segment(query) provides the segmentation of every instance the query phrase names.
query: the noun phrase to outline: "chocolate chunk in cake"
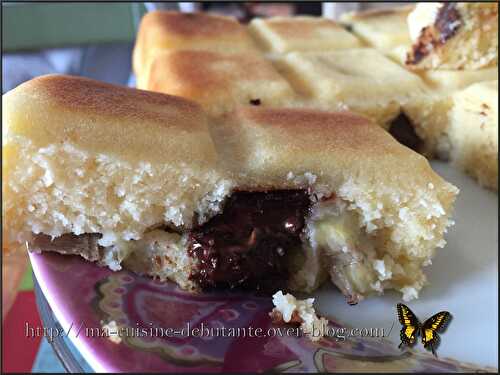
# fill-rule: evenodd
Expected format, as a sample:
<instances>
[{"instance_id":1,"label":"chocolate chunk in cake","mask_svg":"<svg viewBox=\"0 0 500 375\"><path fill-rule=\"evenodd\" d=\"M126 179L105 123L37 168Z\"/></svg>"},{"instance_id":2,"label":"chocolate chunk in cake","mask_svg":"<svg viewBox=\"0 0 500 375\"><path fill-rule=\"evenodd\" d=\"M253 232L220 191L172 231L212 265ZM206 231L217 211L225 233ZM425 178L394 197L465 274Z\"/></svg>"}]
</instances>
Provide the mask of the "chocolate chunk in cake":
<instances>
[{"instance_id":1,"label":"chocolate chunk in cake","mask_svg":"<svg viewBox=\"0 0 500 375\"><path fill-rule=\"evenodd\" d=\"M403 113L402 113L391 122L389 129L389 133L399 142L409 148L417 152L422 149L423 144L423 140L418 136L409 118Z\"/></svg>"},{"instance_id":2,"label":"chocolate chunk in cake","mask_svg":"<svg viewBox=\"0 0 500 375\"><path fill-rule=\"evenodd\" d=\"M301 246L300 236L302 232L310 204L309 196L305 190L280 190L267 192L235 192L228 200L222 214L216 216L208 222L191 232L189 236L188 255L199 259L199 266L191 276L203 289L225 287L269 291L275 291L286 286L288 275L285 257L288 252Z\"/></svg>"}]
</instances>

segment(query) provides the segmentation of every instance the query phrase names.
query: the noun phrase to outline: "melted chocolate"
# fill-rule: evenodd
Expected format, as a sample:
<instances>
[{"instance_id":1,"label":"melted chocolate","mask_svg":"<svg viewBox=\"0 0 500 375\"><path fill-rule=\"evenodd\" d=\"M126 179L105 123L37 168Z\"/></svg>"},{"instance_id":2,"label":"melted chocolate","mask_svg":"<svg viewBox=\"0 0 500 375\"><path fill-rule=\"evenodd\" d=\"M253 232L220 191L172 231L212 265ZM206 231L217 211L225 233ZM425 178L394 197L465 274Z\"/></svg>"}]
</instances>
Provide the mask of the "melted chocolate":
<instances>
[{"instance_id":1,"label":"melted chocolate","mask_svg":"<svg viewBox=\"0 0 500 375\"><path fill-rule=\"evenodd\" d=\"M439 32L440 36L440 42L444 43L453 36L455 35L460 26L460 15L458 12L456 3L446 3L439 9L435 24L435 26Z\"/></svg>"},{"instance_id":2,"label":"melted chocolate","mask_svg":"<svg viewBox=\"0 0 500 375\"><path fill-rule=\"evenodd\" d=\"M192 273L191 278L197 281L203 289L220 288L238 288L272 292L283 288L288 278L288 272L285 253L300 246L301 242L300 238L310 203L306 190L281 190L265 192L236 192L228 199L223 212L190 233L188 248L188 254L200 261L196 271Z\"/></svg>"},{"instance_id":3,"label":"melted chocolate","mask_svg":"<svg viewBox=\"0 0 500 375\"><path fill-rule=\"evenodd\" d=\"M433 49L444 43L456 34L461 25L460 21L461 19L460 15L456 7L456 3L446 3L439 9L434 26L434 27L438 35L433 31L433 27L429 26L423 29L417 43L413 47L411 55L407 59L406 64L418 64ZM432 49L428 46L432 44Z\"/></svg>"},{"instance_id":4,"label":"melted chocolate","mask_svg":"<svg viewBox=\"0 0 500 375\"><path fill-rule=\"evenodd\" d=\"M422 149L423 143L422 139L417 135L411 121L409 119L403 112L397 118L392 121L389 129L389 133L399 142L409 148L413 150L418 152Z\"/></svg>"}]
</instances>

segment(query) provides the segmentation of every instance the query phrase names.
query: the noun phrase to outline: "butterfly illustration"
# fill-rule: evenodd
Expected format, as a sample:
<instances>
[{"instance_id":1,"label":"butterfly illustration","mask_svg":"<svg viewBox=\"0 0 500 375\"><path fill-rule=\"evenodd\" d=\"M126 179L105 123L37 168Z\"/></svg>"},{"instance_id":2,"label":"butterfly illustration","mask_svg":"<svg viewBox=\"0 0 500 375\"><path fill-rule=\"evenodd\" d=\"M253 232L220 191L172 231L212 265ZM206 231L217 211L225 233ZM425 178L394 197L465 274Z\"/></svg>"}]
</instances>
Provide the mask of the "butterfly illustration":
<instances>
[{"instance_id":1,"label":"butterfly illustration","mask_svg":"<svg viewBox=\"0 0 500 375\"><path fill-rule=\"evenodd\" d=\"M400 349L403 345L410 346L414 345L419 334L421 335L422 343L426 349L430 348L433 354L437 357L435 350L439 344L440 338L437 332L443 331L444 329L451 319L452 315L446 311L439 312L428 319L422 324L420 322L413 312L406 305L399 303L401 304L397 304L397 310L398 318L403 327L402 328L400 334L401 342L399 346Z\"/></svg>"}]
</instances>

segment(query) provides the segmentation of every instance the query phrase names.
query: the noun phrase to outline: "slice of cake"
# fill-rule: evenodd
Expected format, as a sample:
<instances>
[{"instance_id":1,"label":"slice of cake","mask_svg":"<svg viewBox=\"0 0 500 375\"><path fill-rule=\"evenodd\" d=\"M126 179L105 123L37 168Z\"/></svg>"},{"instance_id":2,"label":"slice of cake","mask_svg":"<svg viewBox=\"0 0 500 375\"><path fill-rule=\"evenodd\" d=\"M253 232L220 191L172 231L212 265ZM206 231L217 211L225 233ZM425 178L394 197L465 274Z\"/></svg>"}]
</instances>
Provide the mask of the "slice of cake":
<instances>
[{"instance_id":1,"label":"slice of cake","mask_svg":"<svg viewBox=\"0 0 500 375\"><path fill-rule=\"evenodd\" d=\"M309 213L305 220L301 249L290 257L291 276L290 289L310 291L320 285L325 273L353 304L367 295L380 293L385 289L401 290L405 299L415 298L425 282L422 266L429 264L436 248L444 245L443 234L450 223L448 213L458 189L443 181L433 170L425 158L400 144L384 130L365 118L346 112L331 113L314 110L278 109L248 107L226 116L212 127L212 133L223 164L232 175L240 189L305 189L311 198Z\"/></svg>"},{"instance_id":2,"label":"slice of cake","mask_svg":"<svg viewBox=\"0 0 500 375\"><path fill-rule=\"evenodd\" d=\"M464 90L453 95L453 108L450 115L450 127L449 131L452 148L452 161L469 174L478 180L481 185L494 190L498 191L498 80L474 84Z\"/></svg>"},{"instance_id":3,"label":"slice of cake","mask_svg":"<svg viewBox=\"0 0 500 375\"><path fill-rule=\"evenodd\" d=\"M179 231L198 225L219 212L221 205L232 184L216 170L217 154L209 133L206 115L197 104L182 98L122 87L78 77L51 75L34 78L2 96L3 153L3 242L9 244L29 242L33 251L46 250L79 255L117 270L139 248L143 255L129 268L146 273L155 274L175 281L184 288L195 288L196 284L189 279L189 270L195 261L177 249L184 243Z\"/></svg>"},{"instance_id":4,"label":"slice of cake","mask_svg":"<svg viewBox=\"0 0 500 375\"><path fill-rule=\"evenodd\" d=\"M384 130L366 118L349 112L324 112L313 110L272 109L258 106L244 107L209 121L201 108L187 99L111 85L87 79L65 76L43 76L25 83L3 96L3 232L6 243L27 243L31 251L50 251L80 256L116 270L125 267L139 273L175 281L183 288L194 291L237 288L271 293L281 289L312 291L329 278L352 303L387 289L400 289L405 300L417 297L426 279L421 267L429 265L437 247L442 247L457 189L435 173L425 158L400 144Z\"/></svg>"}]
</instances>

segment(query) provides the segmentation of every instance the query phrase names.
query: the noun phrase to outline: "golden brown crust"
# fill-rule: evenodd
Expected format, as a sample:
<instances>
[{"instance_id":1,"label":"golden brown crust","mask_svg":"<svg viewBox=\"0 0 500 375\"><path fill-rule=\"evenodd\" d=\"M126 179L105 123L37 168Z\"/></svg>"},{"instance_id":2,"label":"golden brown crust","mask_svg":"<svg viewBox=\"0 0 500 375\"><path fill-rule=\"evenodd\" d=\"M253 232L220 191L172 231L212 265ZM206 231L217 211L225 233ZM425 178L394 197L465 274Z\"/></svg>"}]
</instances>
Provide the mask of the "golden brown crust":
<instances>
[{"instance_id":1,"label":"golden brown crust","mask_svg":"<svg viewBox=\"0 0 500 375\"><path fill-rule=\"evenodd\" d=\"M156 31L160 31L178 36L178 37L189 38L199 37L204 38L216 38L224 34L231 34L235 33L244 35L244 30L240 24L233 18L209 13L183 13L172 11L156 11L147 13L143 18L141 22L141 28L145 33L149 27L154 27Z\"/></svg>"},{"instance_id":2,"label":"golden brown crust","mask_svg":"<svg viewBox=\"0 0 500 375\"><path fill-rule=\"evenodd\" d=\"M89 150L117 153L133 160L141 160L141 155L147 160L161 158L162 153L169 152L173 160L215 160L215 153L208 131L205 114L197 104L182 98L109 84L85 78L61 75L48 75L35 78L19 86L2 97L4 106L3 123L8 126L10 134L28 137L41 146L57 142L70 142ZM199 147L185 155L187 144L199 142ZM185 144L177 144L176 140L184 140Z\"/></svg>"},{"instance_id":3,"label":"golden brown crust","mask_svg":"<svg viewBox=\"0 0 500 375\"><path fill-rule=\"evenodd\" d=\"M331 156L332 158L344 152L347 154L356 153L362 150L368 151L381 146L384 140L392 143L391 138L386 136L386 132L366 117L347 111L333 112L310 109L287 109L263 108L247 106L238 109L233 116L237 116L242 131L246 131L246 126L251 126L257 131L261 130L270 136L276 137L276 147L292 147L301 152L295 155L294 159L298 159L304 156L308 151L325 152L323 151L335 152ZM401 145L394 143L396 150Z\"/></svg>"},{"instance_id":4,"label":"golden brown crust","mask_svg":"<svg viewBox=\"0 0 500 375\"><path fill-rule=\"evenodd\" d=\"M342 142L348 143L350 147L359 147L366 146L365 142L371 141L365 137L356 140L352 135L356 135L359 131L375 125L365 117L349 112L331 112L308 109L270 109L266 110L256 109L252 107L243 107L239 109L239 116L248 120L254 122L255 126L266 127L270 126L283 132L296 134L299 138L304 134L314 133L318 132L325 136L324 141L324 145L328 144Z\"/></svg>"},{"instance_id":5,"label":"golden brown crust","mask_svg":"<svg viewBox=\"0 0 500 375\"><path fill-rule=\"evenodd\" d=\"M226 52L230 53L245 50L256 49L253 42L246 29L233 18L209 13L184 13L168 11L157 11L147 13L142 19L139 29L133 54L133 67L135 72L139 77L146 72L150 60L158 51L178 49L192 49Z\"/></svg>"},{"instance_id":6,"label":"golden brown crust","mask_svg":"<svg viewBox=\"0 0 500 375\"><path fill-rule=\"evenodd\" d=\"M297 176L308 172L317 176L316 183L329 185L333 187L346 178L360 179L369 184L371 189L375 186L397 190L418 189L424 187L430 182L437 186L445 183L431 168L425 158L400 144L385 131L367 118L350 112L329 112L316 110L263 108L247 106L227 115L211 129L212 134L219 154L229 168L242 176L241 184L260 186L266 185L287 188L294 184L286 177L291 170Z\"/></svg>"},{"instance_id":7,"label":"golden brown crust","mask_svg":"<svg viewBox=\"0 0 500 375\"><path fill-rule=\"evenodd\" d=\"M257 53L222 54L216 52L183 50L185 51L168 51L157 56L152 63L147 86L148 90L177 95L197 101L212 115L217 115L233 109L237 105L245 105L254 102L260 105L278 105L291 98L294 94L292 89L286 80L282 78L269 62Z\"/></svg>"},{"instance_id":8,"label":"golden brown crust","mask_svg":"<svg viewBox=\"0 0 500 375\"><path fill-rule=\"evenodd\" d=\"M181 126L182 122L177 116L182 113L183 118L190 114L198 116L201 109L194 103L180 97L159 94L148 91L132 89L127 87L114 85L81 77L60 75L45 75L33 79L21 85L15 90L19 93L23 93L34 96L47 98L52 103L60 108L77 112L85 112L89 114L96 114L118 118L158 121L159 125L172 126Z\"/></svg>"}]
</instances>

